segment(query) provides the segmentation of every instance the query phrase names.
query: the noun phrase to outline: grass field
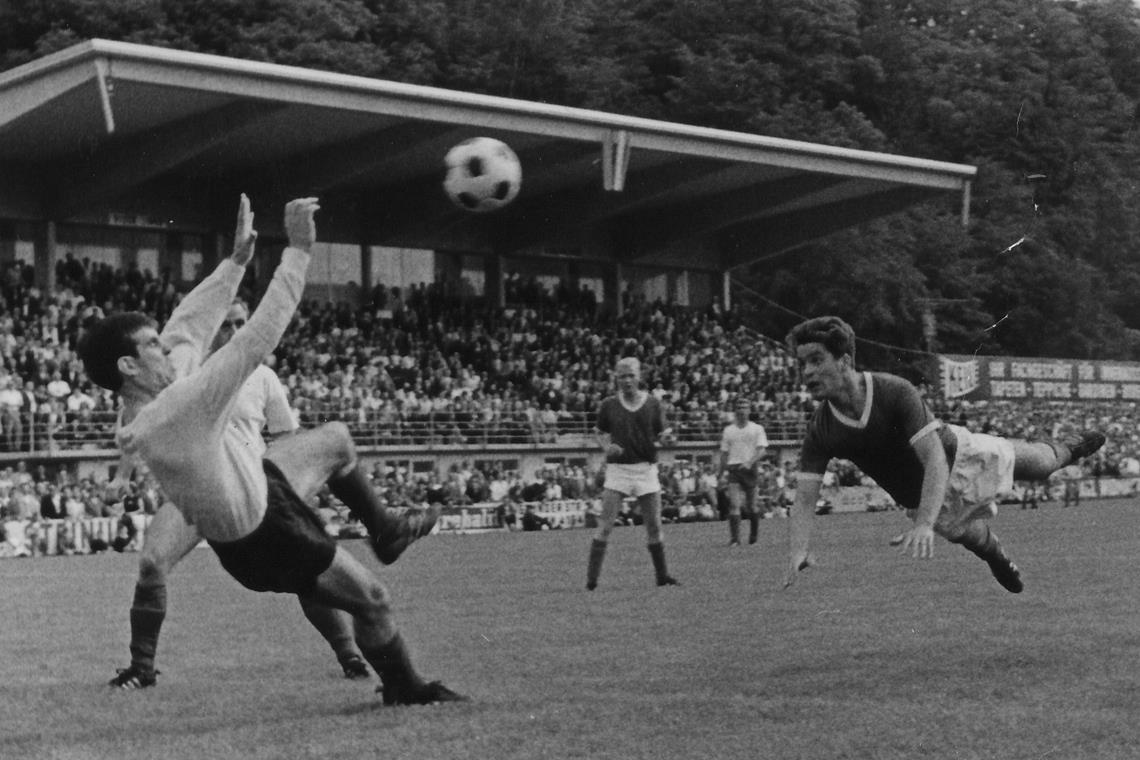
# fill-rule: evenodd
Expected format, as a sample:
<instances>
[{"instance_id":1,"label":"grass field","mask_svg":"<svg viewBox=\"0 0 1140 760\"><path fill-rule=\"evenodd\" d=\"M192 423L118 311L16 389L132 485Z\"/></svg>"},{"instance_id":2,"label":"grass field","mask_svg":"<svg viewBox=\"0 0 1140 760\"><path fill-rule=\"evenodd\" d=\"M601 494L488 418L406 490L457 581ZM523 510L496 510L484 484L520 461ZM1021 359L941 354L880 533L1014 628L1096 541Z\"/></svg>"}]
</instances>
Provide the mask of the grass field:
<instances>
[{"instance_id":1,"label":"grass field","mask_svg":"<svg viewBox=\"0 0 1140 760\"><path fill-rule=\"evenodd\" d=\"M114 692L103 685L127 660L127 613L137 556L109 555L0 561L4 606L0 619L0 758L20 758L477 758L491 760L518 758L1002 758L1134 758L1140 756L1139 504L1118 500L1064 511L1052 503L1033 513L1007 508L993 523L1026 575L1026 593L1010 596L991 579L985 566L962 549L940 542L931 562L903 558L886 544L905 521L898 513L817 517L815 547L821 562L788 591L780 591L786 523L766 520L757 546L728 549L724 523L666 526L670 569L685 585L656 589L641 528L617 529L597 592L583 590L589 531L429 537L381 573L393 591L399 618L422 672L472 696L470 704L384 709L370 684L344 681L325 643L305 623L292 597L252 594L228 579L209 550L195 551L171 577L169 613L160 650L160 685L142 692ZM351 550L366 557L364 544L353 540Z\"/></svg>"}]
</instances>

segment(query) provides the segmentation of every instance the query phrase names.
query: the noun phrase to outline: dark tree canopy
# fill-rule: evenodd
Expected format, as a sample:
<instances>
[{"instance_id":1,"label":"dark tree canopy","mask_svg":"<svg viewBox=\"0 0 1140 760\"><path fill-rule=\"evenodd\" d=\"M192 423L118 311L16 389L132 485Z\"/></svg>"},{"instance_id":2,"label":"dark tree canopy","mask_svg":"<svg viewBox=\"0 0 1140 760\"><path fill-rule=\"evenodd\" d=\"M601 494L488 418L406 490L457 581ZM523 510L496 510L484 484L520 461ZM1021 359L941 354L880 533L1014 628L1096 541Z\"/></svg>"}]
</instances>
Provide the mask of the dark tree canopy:
<instances>
[{"instance_id":1,"label":"dark tree canopy","mask_svg":"<svg viewBox=\"0 0 1140 760\"><path fill-rule=\"evenodd\" d=\"M338 0L10 0L0 3L0 67L9 68L91 37L115 39L610 111L783 137L978 165L969 230L960 227L957 209L937 204L910 210L735 273L756 328L779 338L797 314L840 313L870 340L908 349L1140 360L1140 215L1140 10L1129 0ZM879 362L905 362L907 353L884 350Z\"/></svg>"}]
</instances>

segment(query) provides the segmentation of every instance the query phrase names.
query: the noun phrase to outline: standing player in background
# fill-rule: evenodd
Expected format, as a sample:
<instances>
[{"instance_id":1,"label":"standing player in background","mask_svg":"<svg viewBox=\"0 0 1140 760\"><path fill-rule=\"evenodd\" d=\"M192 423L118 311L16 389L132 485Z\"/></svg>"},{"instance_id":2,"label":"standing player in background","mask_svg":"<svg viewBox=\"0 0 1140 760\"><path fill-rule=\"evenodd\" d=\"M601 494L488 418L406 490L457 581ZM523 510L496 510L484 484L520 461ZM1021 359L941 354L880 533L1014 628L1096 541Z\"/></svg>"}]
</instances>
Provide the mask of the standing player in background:
<instances>
[{"instance_id":1,"label":"standing player in background","mask_svg":"<svg viewBox=\"0 0 1140 760\"><path fill-rule=\"evenodd\" d=\"M759 515L756 505L758 478L758 464L766 453L768 442L763 426L750 420L751 404L747 398L739 397L734 406L734 421L724 428L720 444L720 470L722 475L728 475L726 488L729 501L728 521L730 536L730 546L740 546L740 529L742 512L748 516L750 523L749 544L755 544L758 538Z\"/></svg>"},{"instance_id":2,"label":"standing player in background","mask_svg":"<svg viewBox=\"0 0 1140 760\"><path fill-rule=\"evenodd\" d=\"M596 589L610 535L625 498L635 497L640 508L647 534L647 546L654 566L657 586L680 585L667 571L662 536L660 483L657 465L657 446L670 432L665 423L663 410L658 400L640 387L640 362L635 357L619 359L615 367L615 380L618 393L603 400L597 414L598 442L605 454L606 460L602 499L602 512L589 555L587 574L587 590Z\"/></svg>"},{"instance_id":3,"label":"standing player in background","mask_svg":"<svg viewBox=\"0 0 1140 760\"><path fill-rule=\"evenodd\" d=\"M204 538L175 505L167 501L159 510L148 529L139 564L139 571L131 613L131 664L110 681L111 686L126 689L152 687L156 682L154 663L159 634L166 614L166 579L172 568ZM263 426L279 438L297 431L281 382L267 366L257 363L229 406L225 432L247 456L263 457L267 448L261 434ZM392 563L411 542L430 531L438 515L438 509L403 519L389 514L362 490L358 472L351 470L328 483L371 531L374 549L382 562ZM185 376L198 370L207 336L202 325L210 325L210 312L227 285L214 274L180 304L168 321L158 342L167 353L169 366L174 376ZM351 616L309 595L299 596L304 614L333 647L347 678L367 677L368 671L363 656L354 641ZM252 256L256 236L247 198L242 196L234 252L229 261L234 269L243 268ZM248 321L248 310L241 302L232 302L213 338L209 355L218 353ZM112 491L127 480L135 459L124 452ZM91 353L105 347L90 343L84 363L99 363Z\"/></svg>"},{"instance_id":4,"label":"standing player in background","mask_svg":"<svg viewBox=\"0 0 1140 760\"><path fill-rule=\"evenodd\" d=\"M1011 490L1014 480L1044 480L1056 471L1095 452L1105 443L1105 435L1092 431L1055 441L1027 442L974 433L936 419L912 383L887 373L857 372L854 367L855 337L852 327L836 316L809 319L793 328L786 340L798 359L805 388L819 404L811 420L804 439L789 532L790 561L783 586L791 585L799 572L815 563L808 547L811 525L824 471L832 458L848 459L876 481L907 512L914 525L890 542L920 558L932 557L935 532L952 543L960 544L986 562L995 579L1010 593L1020 593L1024 587L1019 571L985 521L996 514L996 497Z\"/></svg>"}]
</instances>

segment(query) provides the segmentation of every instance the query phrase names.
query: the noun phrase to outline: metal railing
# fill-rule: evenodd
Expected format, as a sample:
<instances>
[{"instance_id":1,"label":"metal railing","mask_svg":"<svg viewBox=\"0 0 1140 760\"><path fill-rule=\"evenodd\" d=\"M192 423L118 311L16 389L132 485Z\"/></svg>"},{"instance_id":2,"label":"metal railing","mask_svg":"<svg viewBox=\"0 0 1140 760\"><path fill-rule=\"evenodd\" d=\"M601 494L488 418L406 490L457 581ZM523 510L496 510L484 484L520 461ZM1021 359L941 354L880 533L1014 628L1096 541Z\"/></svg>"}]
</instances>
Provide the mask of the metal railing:
<instances>
[{"instance_id":1,"label":"metal railing","mask_svg":"<svg viewBox=\"0 0 1140 760\"><path fill-rule=\"evenodd\" d=\"M447 446L481 448L513 445L546 446L593 446L593 413L579 412L561 414L556 421L545 422L534 413L524 411L490 414L478 409L472 412L438 411L419 413L352 410L348 412L303 412L299 421L304 429L332 421L342 421L348 426L357 445L363 447L406 447ZM19 419L0 417L0 454L50 455L114 449L115 411L98 411L87 413L67 413L59 419L48 420L34 415L22 415ZM720 413L675 413L670 420L678 444L707 444L719 441L726 419ZM802 417L786 414L759 418L772 444L797 442L802 438L805 422Z\"/></svg>"}]
</instances>

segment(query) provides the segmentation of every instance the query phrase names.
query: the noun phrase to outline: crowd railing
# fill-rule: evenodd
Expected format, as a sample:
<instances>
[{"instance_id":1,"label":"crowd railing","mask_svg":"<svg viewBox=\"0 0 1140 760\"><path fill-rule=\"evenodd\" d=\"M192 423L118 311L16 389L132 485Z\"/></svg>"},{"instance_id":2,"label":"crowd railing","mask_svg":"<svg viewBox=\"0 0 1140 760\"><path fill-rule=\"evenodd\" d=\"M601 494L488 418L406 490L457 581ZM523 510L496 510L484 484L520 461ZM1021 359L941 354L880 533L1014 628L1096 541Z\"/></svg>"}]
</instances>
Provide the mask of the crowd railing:
<instances>
[{"instance_id":1,"label":"crowd railing","mask_svg":"<svg viewBox=\"0 0 1140 760\"><path fill-rule=\"evenodd\" d=\"M332 421L341 421L347 425L357 445L365 447L409 447L450 445L470 447L490 447L508 445L593 445L594 414L587 412L564 412L553 421L544 421L532 411L501 412L438 410L394 413L386 410L311 410L300 413L300 426L308 428ZM33 416L25 420L19 430L6 429L0 433L0 453L48 454L114 449L115 411L101 410L84 414L70 413L58 421L48 421ZM718 442L727 420L720 412L687 412L672 415L669 421L678 444ZM789 412L759 417L771 443L790 443L802 439L805 424L803 417Z\"/></svg>"}]
</instances>

